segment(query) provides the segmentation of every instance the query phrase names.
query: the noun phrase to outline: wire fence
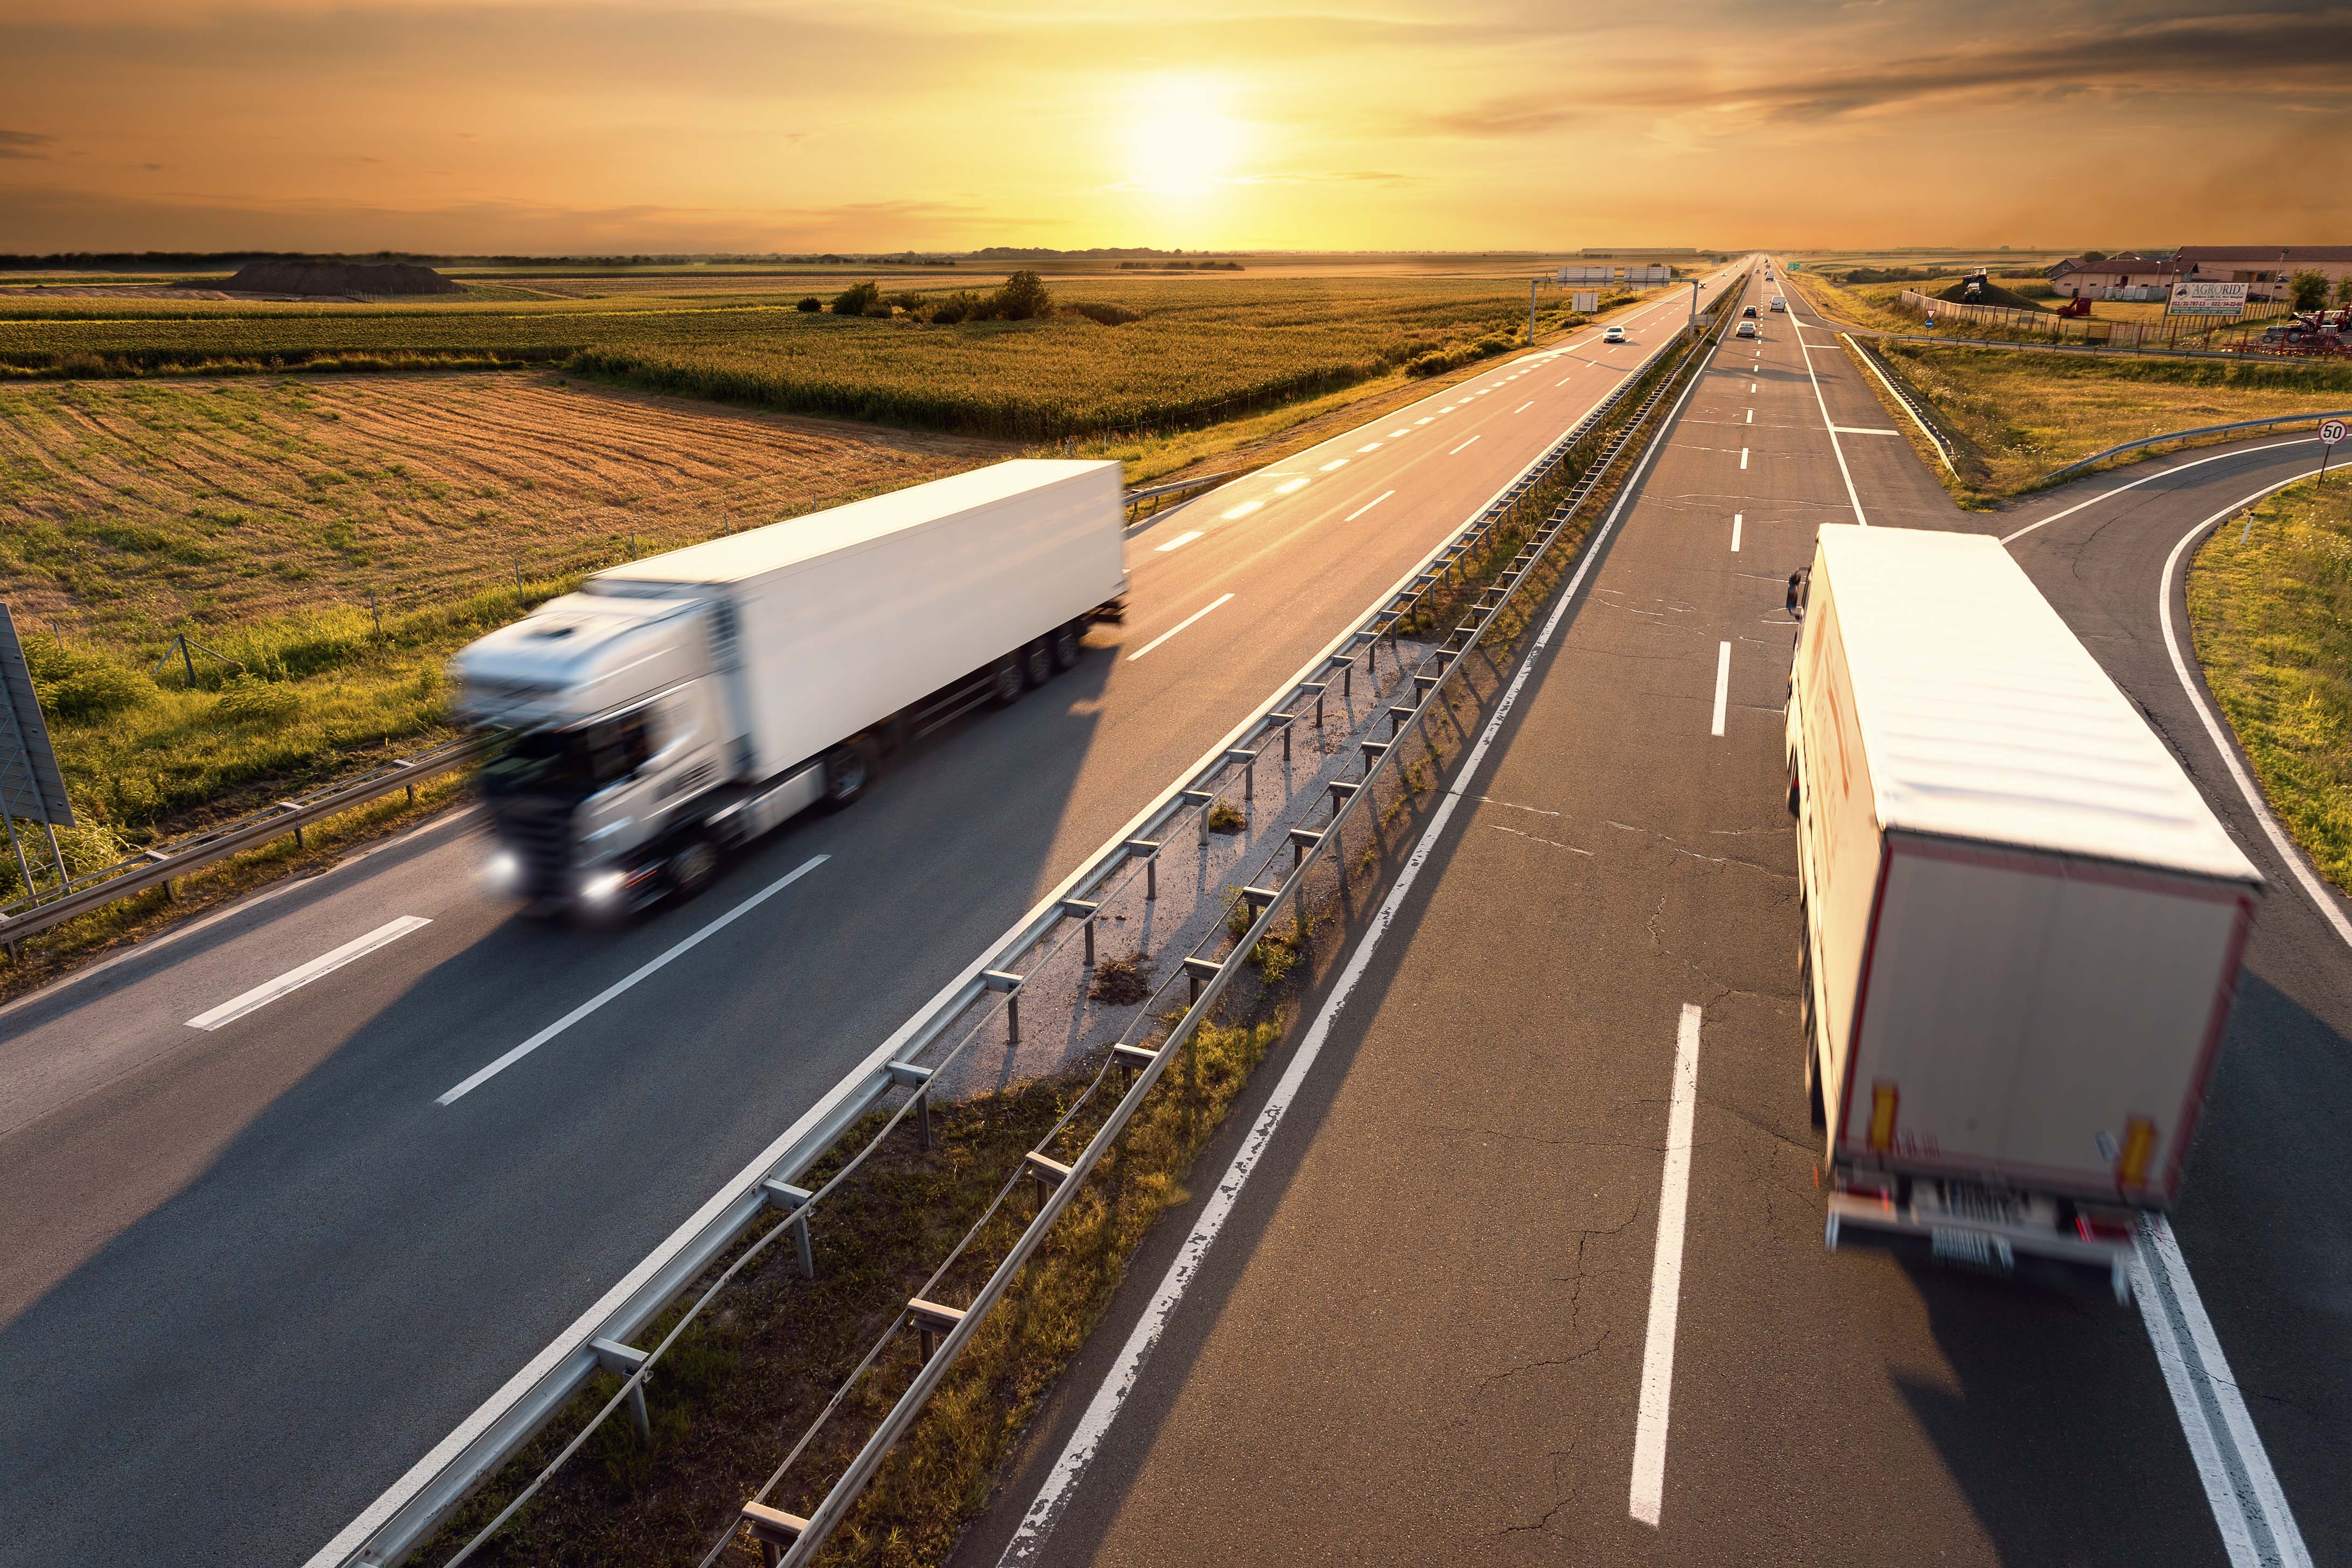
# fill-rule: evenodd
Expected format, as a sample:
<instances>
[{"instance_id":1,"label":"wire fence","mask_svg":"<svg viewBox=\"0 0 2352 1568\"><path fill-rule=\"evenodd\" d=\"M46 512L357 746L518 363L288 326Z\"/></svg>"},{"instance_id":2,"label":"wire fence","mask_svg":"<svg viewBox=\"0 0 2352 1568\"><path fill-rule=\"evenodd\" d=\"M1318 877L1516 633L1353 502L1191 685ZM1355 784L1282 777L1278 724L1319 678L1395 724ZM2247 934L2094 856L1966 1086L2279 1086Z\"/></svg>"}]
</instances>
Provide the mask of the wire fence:
<instances>
[{"instance_id":1,"label":"wire fence","mask_svg":"<svg viewBox=\"0 0 2352 1568\"><path fill-rule=\"evenodd\" d=\"M891 1064L895 1082L908 1093L853 1155L812 1193L769 1180L783 1215L709 1279L656 1346L615 1360L621 1384L550 1461L444 1563L468 1562L623 1408L639 1410L653 1371L734 1280L787 1236L808 1265L809 1226L881 1145L914 1117L928 1134L930 1098L985 1041L1020 1035L1019 1003L1035 975L1081 945L1091 967L1098 913L1119 898L1154 898L1164 848L1190 831L1205 847L1218 811L1252 810L1261 755L1277 744L1286 764L1296 733L1323 721L1339 686L1348 720L1337 767L1319 767L1286 804L1308 803L1320 823L1265 835L1254 868L1209 904L1181 959L1129 1016L1051 1130L1010 1167L978 1215L860 1357L702 1560L713 1564L732 1542L749 1540L774 1561L803 1564L842 1521L892 1449L1159 1084L1269 947L1315 952L1314 927L1348 897L1350 855L1377 850L1381 826L1397 803L1428 792L1433 772L1466 742L1482 697L1473 688L1499 627L1521 610L1522 587L1552 571L1554 548L1669 392L1721 334L1728 294L1712 305L1709 326L1678 360L1664 355L1598 406L1263 710L1141 830L1078 878L1050 927L1000 948L943 1053ZM904 1335L924 1341L914 1372L836 1479L808 1489L818 1500L804 1518L769 1502ZM976 1254L1024 1184L1038 1191L1037 1209L987 1268L965 1307L944 1307L933 1293L981 1268ZM343 1562L391 1563L400 1547L382 1540ZM1365 715L1356 719L1355 675L1364 673Z\"/></svg>"}]
</instances>

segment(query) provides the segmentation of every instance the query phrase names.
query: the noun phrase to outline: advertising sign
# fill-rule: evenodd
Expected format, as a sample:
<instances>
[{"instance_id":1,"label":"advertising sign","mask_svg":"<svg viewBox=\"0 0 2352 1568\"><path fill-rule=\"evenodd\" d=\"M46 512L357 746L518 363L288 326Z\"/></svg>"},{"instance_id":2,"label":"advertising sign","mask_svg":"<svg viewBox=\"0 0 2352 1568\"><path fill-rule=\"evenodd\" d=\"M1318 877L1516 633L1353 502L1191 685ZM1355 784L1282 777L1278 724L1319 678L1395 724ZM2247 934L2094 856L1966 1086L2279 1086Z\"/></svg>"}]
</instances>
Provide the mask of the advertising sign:
<instances>
[{"instance_id":1,"label":"advertising sign","mask_svg":"<svg viewBox=\"0 0 2352 1568\"><path fill-rule=\"evenodd\" d=\"M1591 289L1578 289L1571 292L1572 309L1579 313L1591 314L1598 310L1599 291Z\"/></svg>"},{"instance_id":2,"label":"advertising sign","mask_svg":"<svg viewBox=\"0 0 2352 1568\"><path fill-rule=\"evenodd\" d=\"M2236 316L2243 313L2249 287L2246 283L2180 280L2174 284L2167 313L2197 316Z\"/></svg>"}]
</instances>

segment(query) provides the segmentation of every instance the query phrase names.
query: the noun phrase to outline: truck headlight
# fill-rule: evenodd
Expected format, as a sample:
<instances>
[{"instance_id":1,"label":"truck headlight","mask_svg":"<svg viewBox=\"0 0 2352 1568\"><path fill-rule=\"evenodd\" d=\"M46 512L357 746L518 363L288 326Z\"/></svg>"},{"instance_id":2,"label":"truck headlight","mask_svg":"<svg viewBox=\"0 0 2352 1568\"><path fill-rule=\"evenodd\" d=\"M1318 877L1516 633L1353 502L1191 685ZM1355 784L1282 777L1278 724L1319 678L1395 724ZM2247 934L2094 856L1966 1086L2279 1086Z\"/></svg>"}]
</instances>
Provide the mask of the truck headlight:
<instances>
[{"instance_id":1,"label":"truck headlight","mask_svg":"<svg viewBox=\"0 0 2352 1568\"><path fill-rule=\"evenodd\" d=\"M522 882L522 867L519 858L511 852L501 850L491 854L483 864L480 874L485 883L494 891L506 892L516 890Z\"/></svg>"},{"instance_id":2,"label":"truck headlight","mask_svg":"<svg viewBox=\"0 0 2352 1568\"><path fill-rule=\"evenodd\" d=\"M586 902L602 903L608 901L620 892L625 883L624 874L618 870L607 870L589 877L581 885L581 896Z\"/></svg>"}]
</instances>

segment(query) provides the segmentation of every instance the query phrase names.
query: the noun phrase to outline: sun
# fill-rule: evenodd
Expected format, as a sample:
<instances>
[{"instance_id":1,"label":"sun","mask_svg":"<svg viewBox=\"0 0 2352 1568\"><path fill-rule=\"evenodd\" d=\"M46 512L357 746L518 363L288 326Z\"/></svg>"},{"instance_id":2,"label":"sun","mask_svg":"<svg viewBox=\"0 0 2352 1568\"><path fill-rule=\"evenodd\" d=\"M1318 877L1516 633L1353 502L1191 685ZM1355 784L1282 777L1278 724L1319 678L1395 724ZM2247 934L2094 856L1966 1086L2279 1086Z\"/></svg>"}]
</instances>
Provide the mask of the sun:
<instances>
[{"instance_id":1,"label":"sun","mask_svg":"<svg viewBox=\"0 0 2352 1568\"><path fill-rule=\"evenodd\" d=\"M1129 129L1129 182L1155 193L1196 195L1207 192L1232 174L1244 141L1243 124L1227 110L1228 97L1221 83L1190 76L1157 79L1134 99Z\"/></svg>"}]
</instances>

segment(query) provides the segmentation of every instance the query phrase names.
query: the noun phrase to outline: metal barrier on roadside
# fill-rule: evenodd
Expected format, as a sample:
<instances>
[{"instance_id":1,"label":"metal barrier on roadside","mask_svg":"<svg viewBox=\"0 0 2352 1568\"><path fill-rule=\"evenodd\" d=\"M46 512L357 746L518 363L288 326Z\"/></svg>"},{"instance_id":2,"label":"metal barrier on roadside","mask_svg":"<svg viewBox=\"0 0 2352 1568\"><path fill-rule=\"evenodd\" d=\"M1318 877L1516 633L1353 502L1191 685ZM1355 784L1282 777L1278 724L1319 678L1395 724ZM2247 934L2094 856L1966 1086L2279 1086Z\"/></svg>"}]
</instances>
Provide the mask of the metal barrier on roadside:
<instances>
[{"instance_id":1,"label":"metal barrier on roadside","mask_svg":"<svg viewBox=\"0 0 2352 1568\"><path fill-rule=\"evenodd\" d=\"M2112 446L2053 471L2033 482L2032 489L2047 488L2116 456L2139 449L2210 436L2260 430L2310 422L2315 425L2326 420L2352 418L2352 409L2294 414L2179 430Z\"/></svg>"},{"instance_id":2,"label":"metal barrier on roadside","mask_svg":"<svg viewBox=\"0 0 2352 1568\"><path fill-rule=\"evenodd\" d=\"M1172 500L1188 498L1214 489L1255 470L1251 468L1213 473L1156 486L1127 490L1122 497L1129 526L1132 529L1140 520L1155 515Z\"/></svg>"},{"instance_id":3,"label":"metal barrier on roadside","mask_svg":"<svg viewBox=\"0 0 2352 1568\"><path fill-rule=\"evenodd\" d=\"M1861 342L1850 332L1841 331L1840 335L1871 370L1889 395L1905 411L1935 448L1948 472L1955 471L1951 446L1927 417L1916 400L1890 376L1876 352Z\"/></svg>"},{"instance_id":4,"label":"metal barrier on roadside","mask_svg":"<svg viewBox=\"0 0 2352 1568\"><path fill-rule=\"evenodd\" d=\"M1330 783L1330 817L1320 828L1272 842L1262 877L1286 854L1293 864L1273 885L1238 889L1254 919L1221 958L1192 956L1175 967L1134 1016L1149 1034L1160 994L1181 984L1190 992L1182 1017L1154 1047L1121 1038L1046 1138L1010 1174L975 1226L853 1372L845 1394L903 1330L915 1329L927 1342L922 1370L807 1521L766 1506L764 1500L815 1432L803 1437L745 1511L753 1530L791 1564L803 1563L841 1517L1118 1135L1316 868L1328 862L1381 771L1394 767L1451 680L1668 389L1720 337L1727 292L1694 343L1669 369L1663 354L1601 402L1153 802L841 1082L671 1238L313 1558L309 1568L379 1568L399 1562L605 1367L623 1373L621 1386L543 1470L452 1559L453 1568L492 1535L618 1410L638 1397L661 1359L719 1291L780 1238L790 1237L809 1268L808 1229L833 1194L912 1112L927 1123L931 1084L1018 1003L1024 977L1074 941L1093 947L1095 910L1140 879L1153 899L1160 851L1191 826L1206 833L1211 815L1237 785L1246 800L1261 750L1276 744L1287 757L1293 727L1319 721L1328 692L1350 693L1360 659L1370 672L1384 640L1404 685L1399 630L1508 522L1528 523L1529 538L1459 626L1412 668L1412 704L1389 707L1390 739L1360 742L1362 780ZM967 1308L940 1308L928 1295L980 1229L1024 1183L1040 1189L1037 1213ZM650 1351L628 1343L773 1207L789 1215L732 1260ZM1129 1075L1115 1109L1074 1161L1054 1161L1045 1149L1116 1073ZM898 1090L908 1094L865 1144L814 1192L796 1184L870 1112ZM1571 493L1538 519L1528 504L1563 461L1582 450L1591 458ZM981 1011L944 1056L927 1068L917 1063L978 1004ZM1236 476L1225 473L1160 489L1164 492L1205 489ZM1615 419L1646 384L1646 397L1621 425ZM742 1520L712 1550L714 1560Z\"/></svg>"}]
</instances>

